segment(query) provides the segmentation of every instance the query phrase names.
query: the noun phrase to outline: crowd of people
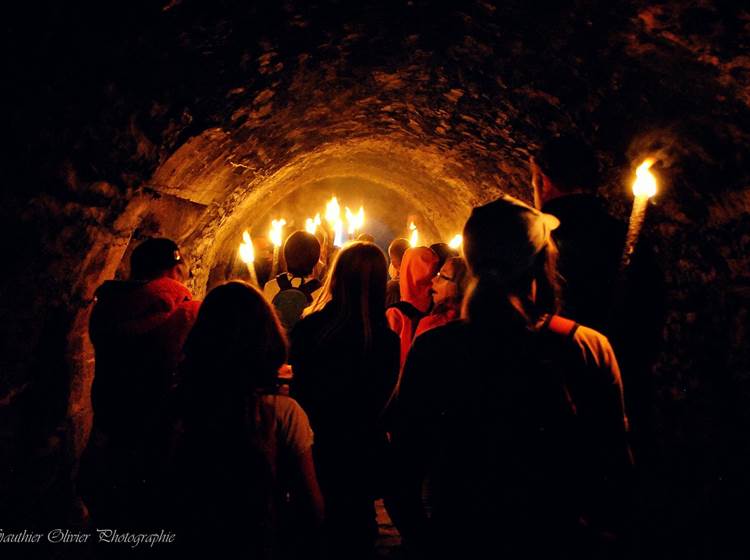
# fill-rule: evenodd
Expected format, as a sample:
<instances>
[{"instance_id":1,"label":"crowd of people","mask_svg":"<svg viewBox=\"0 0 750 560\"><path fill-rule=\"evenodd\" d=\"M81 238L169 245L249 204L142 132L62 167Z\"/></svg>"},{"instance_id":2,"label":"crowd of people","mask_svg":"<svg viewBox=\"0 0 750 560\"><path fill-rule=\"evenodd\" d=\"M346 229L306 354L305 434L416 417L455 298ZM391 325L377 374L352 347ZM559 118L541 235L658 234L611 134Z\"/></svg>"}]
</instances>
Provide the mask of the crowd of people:
<instances>
[{"instance_id":1,"label":"crowd of people","mask_svg":"<svg viewBox=\"0 0 750 560\"><path fill-rule=\"evenodd\" d=\"M132 251L130 281L109 281L98 290L89 328L97 356L92 395L95 427L81 464L78 488L95 523L131 528L172 527L179 537L175 550L243 552L250 558L301 558L364 559L372 557L378 532L374 502L381 498L401 536L404 553L409 557L610 558L626 556L632 543L630 514L634 466L619 363L608 337L620 337L622 298L610 289L629 285L618 265L624 232L596 206L596 227L605 227L608 237L591 230L577 241L587 217L567 214L597 204L593 152L570 138L551 141L531 163L539 210L507 195L473 210L464 228L462 256L444 244L415 248L399 237L383 252L370 238L350 242L336 252L320 278L321 242L311 233L295 231L284 244L285 271L268 281L262 291L238 279L223 283L197 303L183 284L187 267L176 243L166 239L147 239ZM634 357L625 338L617 350L629 353L633 374L644 375L649 357Z\"/></svg>"}]
</instances>

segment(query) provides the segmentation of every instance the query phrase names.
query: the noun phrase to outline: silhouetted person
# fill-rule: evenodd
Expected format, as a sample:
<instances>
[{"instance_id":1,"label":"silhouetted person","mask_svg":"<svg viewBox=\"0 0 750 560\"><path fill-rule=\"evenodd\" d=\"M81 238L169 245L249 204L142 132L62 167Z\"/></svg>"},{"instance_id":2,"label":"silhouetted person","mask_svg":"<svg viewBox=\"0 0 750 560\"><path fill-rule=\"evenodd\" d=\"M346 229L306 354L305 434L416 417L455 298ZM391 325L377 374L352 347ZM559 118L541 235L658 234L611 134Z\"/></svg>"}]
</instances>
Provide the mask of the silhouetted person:
<instances>
[{"instance_id":1,"label":"silhouetted person","mask_svg":"<svg viewBox=\"0 0 750 560\"><path fill-rule=\"evenodd\" d=\"M383 457L387 443L383 417L396 385L399 369L399 339L386 325L384 299L387 273L385 256L375 244L354 241L344 246L336 256L319 298L292 332L290 359L294 371L293 394L307 411L316 434L315 459L326 504L328 544L332 558L363 559L371 555L377 533L374 505Z\"/></svg>"},{"instance_id":2,"label":"silhouetted person","mask_svg":"<svg viewBox=\"0 0 750 560\"><path fill-rule=\"evenodd\" d=\"M459 257L459 252L448 245L448 244L440 242L442 243L433 243L429 248L438 256L438 269L442 267L446 260L455 257Z\"/></svg>"},{"instance_id":3,"label":"silhouetted person","mask_svg":"<svg viewBox=\"0 0 750 560\"><path fill-rule=\"evenodd\" d=\"M95 373L91 395L94 417L93 428L88 447L82 459L79 487L96 523L129 526L149 523L170 434L170 391L183 342L196 317L199 305L183 282L188 271L177 245L169 239L153 238L145 241L133 250L130 262L130 281L107 281L98 288L90 319L89 331L95 352Z\"/></svg>"},{"instance_id":4,"label":"silhouetted person","mask_svg":"<svg viewBox=\"0 0 750 560\"><path fill-rule=\"evenodd\" d=\"M323 520L323 502L317 481L312 454L313 434L305 412L295 400L276 391L276 376L287 355L287 342L273 308L253 286L239 282L230 282L214 289L207 296L185 346L186 361L181 369L184 376L181 397L184 421L175 461L175 512L182 552L203 556L260 558L315 557L315 532ZM295 550L291 543L304 548ZM295 522L285 526L284 520Z\"/></svg>"},{"instance_id":5,"label":"silhouetted person","mask_svg":"<svg viewBox=\"0 0 750 560\"><path fill-rule=\"evenodd\" d=\"M610 338L619 358L625 387L626 409L630 418L636 457L651 446L653 391L650 371L661 343L664 314L664 291L663 278L650 248L644 243L638 244L629 266L621 272L620 267L627 226L610 215L604 203L597 195L599 184L598 163L592 148L578 137L561 135L547 142L532 161L532 180L536 197L543 211L555 215L560 221L560 226L552 235L560 250L559 270L563 278L562 291L562 309L564 314L575 320L598 329Z\"/></svg>"},{"instance_id":6,"label":"silhouetted person","mask_svg":"<svg viewBox=\"0 0 750 560\"><path fill-rule=\"evenodd\" d=\"M396 303L389 306L386 311L389 326L399 335L401 346L401 354L400 363L402 368L406 359L420 321L430 311L432 304L432 298L430 292L433 279L438 270L438 257L429 247L415 247L407 250L403 256L400 269L400 300Z\"/></svg>"},{"instance_id":7,"label":"silhouetted person","mask_svg":"<svg viewBox=\"0 0 750 560\"><path fill-rule=\"evenodd\" d=\"M388 247L388 253L390 261L389 270L390 279L387 283L386 294L386 306L390 306L400 301L400 282L399 284L401 262L404 254L409 248L410 244L408 240L404 238L395 238Z\"/></svg>"},{"instance_id":8,"label":"silhouetted person","mask_svg":"<svg viewBox=\"0 0 750 560\"><path fill-rule=\"evenodd\" d=\"M630 466L618 363L606 338L597 332L556 315L555 248L550 236L557 220L507 196L473 210L463 232L465 256L474 280L464 304L465 321L457 321L422 334L415 340L405 368L397 404L393 441L400 461L401 530L412 543L429 542L434 555L449 558L585 558L598 553L614 555L620 544L625 488ZM422 505L421 489L424 477L429 474L431 519Z\"/></svg>"},{"instance_id":9,"label":"silhouetted person","mask_svg":"<svg viewBox=\"0 0 750 560\"><path fill-rule=\"evenodd\" d=\"M312 304L320 289L322 284L314 275L314 270L319 261L321 253L321 245L315 235L299 230L292 233L285 241L283 251L287 269L265 284L263 291L265 296L275 307L282 324L287 330L292 328L301 317L305 308Z\"/></svg>"}]
</instances>

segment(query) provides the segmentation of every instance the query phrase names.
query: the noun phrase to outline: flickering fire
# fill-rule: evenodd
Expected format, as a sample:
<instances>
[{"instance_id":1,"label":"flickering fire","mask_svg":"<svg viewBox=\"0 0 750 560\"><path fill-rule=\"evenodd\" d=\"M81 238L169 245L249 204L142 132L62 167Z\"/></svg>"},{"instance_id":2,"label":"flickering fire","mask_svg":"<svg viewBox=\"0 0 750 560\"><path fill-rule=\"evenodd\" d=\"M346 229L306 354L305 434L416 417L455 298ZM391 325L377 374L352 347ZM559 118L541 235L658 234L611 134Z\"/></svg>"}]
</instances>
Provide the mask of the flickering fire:
<instances>
[{"instance_id":1,"label":"flickering fire","mask_svg":"<svg viewBox=\"0 0 750 560\"><path fill-rule=\"evenodd\" d=\"M456 234L451 240L448 244L451 248L457 250L461 247L462 243L462 235L460 234Z\"/></svg>"},{"instance_id":2,"label":"flickering fire","mask_svg":"<svg viewBox=\"0 0 750 560\"><path fill-rule=\"evenodd\" d=\"M335 195L330 200L326 205L325 218L331 228L335 227L336 220L340 220L340 206Z\"/></svg>"},{"instance_id":3,"label":"flickering fire","mask_svg":"<svg viewBox=\"0 0 750 560\"><path fill-rule=\"evenodd\" d=\"M337 217L334 222L333 226L334 234L334 246L340 247L344 244L343 237L343 223L341 219Z\"/></svg>"},{"instance_id":4,"label":"flickering fire","mask_svg":"<svg viewBox=\"0 0 750 560\"><path fill-rule=\"evenodd\" d=\"M240 245L239 250L240 259L246 264L252 283L259 286L254 263L255 257L253 244L249 233L246 229L242 234L243 241Z\"/></svg>"},{"instance_id":5,"label":"flickering fire","mask_svg":"<svg viewBox=\"0 0 750 560\"><path fill-rule=\"evenodd\" d=\"M649 198L655 195L657 191L656 179L650 171L651 166L656 162L653 158L647 158L636 170L636 179L635 179L632 187L633 193L637 198Z\"/></svg>"},{"instance_id":6,"label":"flickering fire","mask_svg":"<svg viewBox=\"0 0 750 560\"><path fill-rule=\"evenodd\" d=\"M254 249L250 235L246 229L242 234L243 241L240 245L239 250L239 254L240 258L244 263L249 264L255 263L254 262L255 257L254 253Z\"/></svg>"},{"instance_id":7,"label":"flickering fire","mask_svg":"<svg viewBox=\"0 0 750 560\"><path fill-rule=\"evenodd\" d=\"M317 227L321 225L321 221L320 214L316 212L315 219L307 218L305 224L305 228L308 233L315 234Z\"/></svg>"},{"instance_id":8,"label":"flickering fire","mask_svg":"<svg viewBox=\"0 0 750 560\"><path fill-rule=\"evenodd\" d=\"M269 237L271 241L275 247L281 247L283 241L282 236L283 228L286 224L286 220L282 218L278 220L272 220L272 225L269 233Z\"/></svg>"},{"instance_id":9,"label":"flickering fire","mask_svg":"<svg viewBox=\"0 0 750 560\"><path fill-rule=\"evenodd\" d=\"M419 235L417 227L414 222L410 222L409 229L411 232L409 240L411 247L417 247L419 240Z\"/></svg>"},{"instance_id":10,"label":"flickering fire","mask_svg":"<svg viewBox=\"0 0 750 560\"><path fill-rule=\"evenodd\" d=\"M632 187L634 198L628 229L620 265L621 270L624 270L629 264L637 243L638 238L645 218L649 198L655 194L657 190L656 180L654 176L650 171L650 167L656 162L653 158L647 158L636 170L636 178L633 183Z\"/></svg>"},{"instance_id":11,"label":"flickering fire","mask_svg":"<svg viewBox=\"0 0 750 560\"><path fill-rule=\"evenodd\" d=\"M355 215L347 206L345 209L346 218L348 223L348 233L351 237L356 234L357 230L361 230L364 225L364 210L362 206L360 206L359 210Z\"/></svg>"}]
</instances>

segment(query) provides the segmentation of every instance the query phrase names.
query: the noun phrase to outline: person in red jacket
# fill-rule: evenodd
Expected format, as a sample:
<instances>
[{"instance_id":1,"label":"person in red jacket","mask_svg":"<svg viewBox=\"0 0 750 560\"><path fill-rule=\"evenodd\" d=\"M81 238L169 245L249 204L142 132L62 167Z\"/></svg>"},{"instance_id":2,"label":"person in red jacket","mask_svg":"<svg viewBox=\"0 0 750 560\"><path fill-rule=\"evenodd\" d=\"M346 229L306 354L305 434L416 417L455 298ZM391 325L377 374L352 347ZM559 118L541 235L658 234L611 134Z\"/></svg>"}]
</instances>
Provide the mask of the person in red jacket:
<instances>
[{"instance_id":1,"label":"person in red jacket","mask_svg":"<svg viewBox=\"0 0 750 560\"><path fill-rule=\"evenodd\" d=\"M167 238L151 238L142 243L132 252L130 280L109 280L97 289L89 325L89 334L95 350L95 373L91 395L94 417L92 435L82 460L79 488L96 521L135 524L142 520L157 483L158 473L167 453L171 423L170 412L170 390L184 341L197 316L199 305L183 282L187 277L187 267L177 245Z\"/></svg>"},{"instance_id":2,"label":"person in red jacket","mask_svg":"<svg viewBox=\"0 0 750 560\"><path fill-rule=\"evenodd\" d=\"M432 299L430 293L433 278L438 270L438 257L429 247L416 247L407 250L403 257L400 270L400 287L401 301L387 308L386 317L390 328L399 335L401 342L401 369L405 362L419 322L429 311L432 305Z\"/></svg>"}]
</instances>

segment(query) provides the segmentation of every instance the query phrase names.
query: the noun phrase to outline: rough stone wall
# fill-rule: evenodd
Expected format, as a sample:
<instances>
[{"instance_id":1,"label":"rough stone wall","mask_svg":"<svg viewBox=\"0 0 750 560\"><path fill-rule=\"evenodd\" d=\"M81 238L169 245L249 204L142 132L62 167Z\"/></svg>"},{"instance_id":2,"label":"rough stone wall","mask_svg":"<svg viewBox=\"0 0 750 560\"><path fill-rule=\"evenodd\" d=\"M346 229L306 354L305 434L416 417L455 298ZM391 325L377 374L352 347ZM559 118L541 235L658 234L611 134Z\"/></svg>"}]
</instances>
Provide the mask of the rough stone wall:
<instances>
[{"instance_id":1,"label":"rough stone wall","mask_svg":"<svg viewBox=\"0 0 750 560\"><path fill-rule=\"evenodd\" d=\"M626 217L631 199L623 191L634 165L645 155L658 153L662 191L650 209L644 234L658 253L667 283L669 306L663 350L655 372L663 483L653 507L674 501L672 526L696 550L706 547L699 523L747 494L750 363L748 333L750 216L748 12L728 2L564 2L542 8L527 2L463 2L451 7L428 2L196 2L173 0L168 3L90 3L34 5L9 15L3 50L8 74L8 137L12 139L0 214L7 231L1 242L8 271L1 280L3 326L0 401L3 478L30 488L36 481L16 464L32 464L37 450L58 446L50 465L81 447L87 432L87 389L91 379L91 351L84 331L95 286L116 273L131 240L155 231L179 238L193 258L197 292L202 290L223 244L239 226L281 201L288 189L346 172L373 181L431 209L436 228L453 229L470 207L506 190L529 200L528 153L552 133L574 129L592 139L608 177L603 188L614 213ZM50 485L57 475L39 474Z\"/></svg>"}]
</instances>

